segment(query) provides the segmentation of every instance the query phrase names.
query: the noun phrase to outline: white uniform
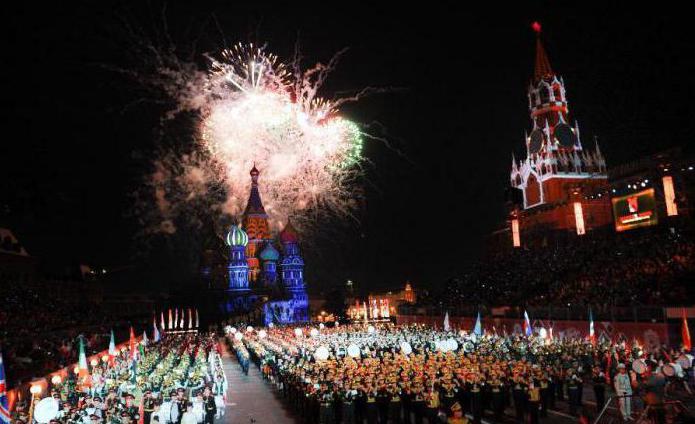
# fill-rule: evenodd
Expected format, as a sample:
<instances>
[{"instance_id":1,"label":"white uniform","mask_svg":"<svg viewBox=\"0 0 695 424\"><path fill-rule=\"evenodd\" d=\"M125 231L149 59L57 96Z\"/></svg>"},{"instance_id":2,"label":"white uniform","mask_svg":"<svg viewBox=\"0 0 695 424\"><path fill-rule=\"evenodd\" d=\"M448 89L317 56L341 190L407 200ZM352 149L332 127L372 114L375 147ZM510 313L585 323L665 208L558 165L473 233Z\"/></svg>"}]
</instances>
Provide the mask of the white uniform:
<instances>
[{"instance_id":1,"label":"white uniform","mask_svg":"<svg viewBox=\"0 0 695 424\"><path fill-rule=\"evenodd\" d=\"M184 412L181 420L181 424L197 424L197 422L195 414L191 411L188 411Z\"/></svg>"},{"instance_id":2,"label":"white uniform","mask_svg":"<svg viewBox=\"0 0 695 424\"><path fill-rule=\"evenodd\" d=\"M171 423L171 402L168 400L161 403L159 413L160 419L160 424L167 424Z\"/></svg>"},{"instance_id":3,"label":"white uniform","mask_svg":"<svg viewBox=\"0 0 695 424\"><path fill-rule=\"evenodd\" d=\"M623 396L627 395L629 397L620 397L619 400L620 410L624 420L627 420L631 415L631 400L632 390L631 381L629 376L626 372L625 374L619 373L614 378L614 386L617 396Z\"/></svg>"},{"instance_id":4,"label":"white uniform","mask_svg":"<svg viewBox=\"0 0 695 424\"><path fill-rule=\"evenodd\" d=\"M196 418L198 424L203 423L205 414L202 400L199 401L197 398L192 400L193 406L193 412Z\"/></svg>"}]
</instances>

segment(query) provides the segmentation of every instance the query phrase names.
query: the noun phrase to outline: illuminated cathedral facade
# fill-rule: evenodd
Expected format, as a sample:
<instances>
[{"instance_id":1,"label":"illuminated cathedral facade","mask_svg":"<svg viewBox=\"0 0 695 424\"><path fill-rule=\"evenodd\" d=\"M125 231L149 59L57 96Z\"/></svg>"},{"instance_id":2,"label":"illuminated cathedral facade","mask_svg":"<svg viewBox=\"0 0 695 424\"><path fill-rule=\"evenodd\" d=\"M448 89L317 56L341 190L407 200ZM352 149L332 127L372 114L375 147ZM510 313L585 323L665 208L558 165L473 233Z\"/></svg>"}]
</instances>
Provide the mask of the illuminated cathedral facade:
<instances>
[{"instance_id":1,"label":"illuminated cathedral facade","mask_svg":"<svg viewBox=\"0 0 695 424\"><path fill-rule=\"evenodd\" d=\"M533 28L537 34L534 74L528 88L528 104L531 122L531 131L526 133L524 141L526 153L525 158L519 161L512 155L510 179L511 186L521 191L522 202L517 210L513 211L511 219L515 247L518 243L519 231L531 230L535 227L553 230L574 230L580 235L592 227L602 226L611 222L610 200L606 197L595 197L593 193L603 191L607 186L607 175L606 162L596 142L592 148L586 148L582 142L578 123L570 120L568 102L563 78L553 71L540 37L540 25L535 22Z\"/></svg>"},{"instance_id":2,"label":"illuminated cathedral facade","mask_svg":"<svg viewBox=\"0 0 695 424\"><path fill-rule=\"evenodd\" d=\"M233 225L224 240L229 248L229 256L227 270L230 299L226 305L227 312L233 312L238 309L250 309L252 304L262 298L271 299L262 303L263 320L266 325L270 323L282 324L308 321L308 298L304 281L304 264L299 245L299 237L297 232L289 221L275 240L271 234L268 216L262 204L258 181L260 173L254 166L250 172L251 178L251 189L249 199L241 221L241 225Z\"/></svg>"}]
</instances>

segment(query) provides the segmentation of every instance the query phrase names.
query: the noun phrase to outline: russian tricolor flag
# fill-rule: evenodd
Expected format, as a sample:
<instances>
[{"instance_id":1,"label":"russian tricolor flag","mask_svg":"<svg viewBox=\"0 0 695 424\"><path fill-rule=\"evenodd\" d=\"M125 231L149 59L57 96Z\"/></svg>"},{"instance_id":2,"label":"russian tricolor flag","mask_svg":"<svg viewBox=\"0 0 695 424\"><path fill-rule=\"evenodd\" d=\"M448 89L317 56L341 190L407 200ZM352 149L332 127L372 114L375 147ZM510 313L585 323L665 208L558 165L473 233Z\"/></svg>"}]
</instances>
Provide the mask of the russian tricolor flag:
<instances>
[{"instance_id":1,"label":"russian tricolor flag","mask_svg":"<svg viewBox=\"0 0 695 424\"><path fill-rule=\"evenodd\" d=\"M528 337L532 335L533 331L527 311L525 309L524 314L524 320L523 325L524 335Z\"/></svg>"}]
</instances>

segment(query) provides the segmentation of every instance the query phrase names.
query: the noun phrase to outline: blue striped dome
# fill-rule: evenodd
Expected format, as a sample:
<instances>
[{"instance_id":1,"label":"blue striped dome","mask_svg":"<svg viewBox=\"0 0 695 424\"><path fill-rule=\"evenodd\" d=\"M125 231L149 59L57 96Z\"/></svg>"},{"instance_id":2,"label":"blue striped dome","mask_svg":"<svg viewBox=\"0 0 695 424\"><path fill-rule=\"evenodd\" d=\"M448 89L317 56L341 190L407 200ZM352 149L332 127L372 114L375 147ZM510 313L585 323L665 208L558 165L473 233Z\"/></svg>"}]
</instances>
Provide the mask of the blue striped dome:
<instances>
[{"instance_id":1,"label":"blue striped dome","mask_svg":"<svg viewBox=\"0 0 695 424\"><path fill-rule=\"evenodd\" d=\"M237 225L233 225L230 230L226 237L225 241L227 245L231 247L234 246L246 246L248 243L248 236L246 232Z\"/></svg>"}]
</instances>

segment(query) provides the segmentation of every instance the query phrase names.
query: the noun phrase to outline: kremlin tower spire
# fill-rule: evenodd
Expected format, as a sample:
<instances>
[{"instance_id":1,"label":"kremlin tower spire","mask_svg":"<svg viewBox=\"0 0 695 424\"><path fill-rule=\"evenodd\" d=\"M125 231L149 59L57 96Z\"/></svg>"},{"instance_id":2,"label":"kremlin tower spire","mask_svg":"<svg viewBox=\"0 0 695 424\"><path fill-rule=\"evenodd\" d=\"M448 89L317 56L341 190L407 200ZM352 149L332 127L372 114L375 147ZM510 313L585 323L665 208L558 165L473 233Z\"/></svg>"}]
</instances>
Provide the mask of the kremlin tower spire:
<instances>
[{"instance_id":1,"label":"kremlin tower spire","mask_svg":"<svg viewBox=\"0 0 695 424\"><path fill-rule=\"evenodd\" d=\"M552 77L553 73L547 54L542 43L540 35L541 33L541 24L535 21L531 26L537 35L535 68L534 73L534 80L536 83L542 79Z\"/></svg>"},{"instance_id":2,"label":"kremlin tower spire","mask_svg":"<svg viewBox=\"0 0 695 424\"><path fill-rule=\"evenodd\" d=\"M553 69L541 39L541 24L535 21L531 26L536 35L536 47L533 73L527 92L531 130L525 140L526 157L518 163L514 160L511 168L510 179L511 186L522 190L524 211L540 205L545 205L544 211L561 208L570 203L571 198L582 191L577 187L584 187L589 192L597 190L598 186L607 185L607 175L605 161L597 147L592 152L582 147L578 124L570 119L564 80ZM537 213L534 219L539 222L546 221L544 225L553 222L559 229L567 226L566 219L556 218L574 215L574 211L554 211L545 219ZM610 211L603 210L604 204L596 212L602 214L601 219L595 218L594 222L604 221L603 214L610 217Z\"/></svg>"}]
</instances>

